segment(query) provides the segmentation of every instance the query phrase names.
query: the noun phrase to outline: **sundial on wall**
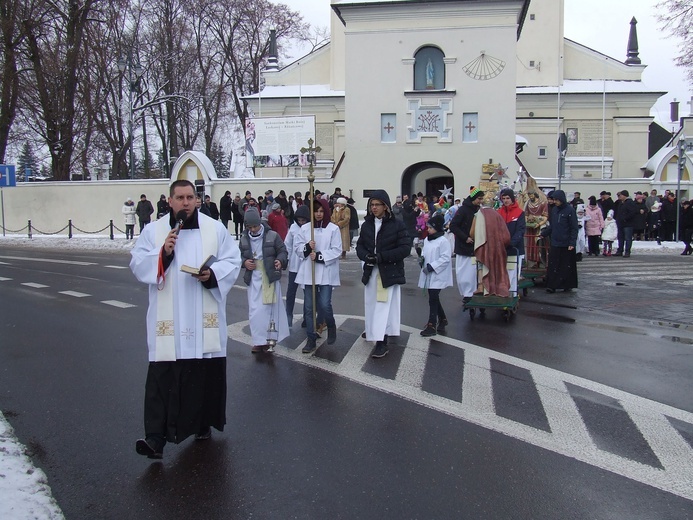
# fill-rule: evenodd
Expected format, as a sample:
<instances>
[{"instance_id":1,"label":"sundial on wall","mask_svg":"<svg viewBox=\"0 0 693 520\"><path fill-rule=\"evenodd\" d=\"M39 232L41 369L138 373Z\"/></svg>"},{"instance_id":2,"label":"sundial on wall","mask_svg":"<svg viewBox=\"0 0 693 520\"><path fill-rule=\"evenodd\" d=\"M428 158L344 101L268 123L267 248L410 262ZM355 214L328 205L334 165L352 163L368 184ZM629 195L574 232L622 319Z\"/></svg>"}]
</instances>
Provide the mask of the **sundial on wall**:
<instances>
[{"instance_id":1,"label":"sundial on wall","mask_svg":"<svg viewBox=\"0 0 693 520\"><path fill-rule=\"evenodd\" d=\"M473 79L482 81L494 78L502 72L506 64L505 62L497 58L491 56L482 51L479 57L478 57L463 67L464 72Z\"/></svg>"}]
</instances>

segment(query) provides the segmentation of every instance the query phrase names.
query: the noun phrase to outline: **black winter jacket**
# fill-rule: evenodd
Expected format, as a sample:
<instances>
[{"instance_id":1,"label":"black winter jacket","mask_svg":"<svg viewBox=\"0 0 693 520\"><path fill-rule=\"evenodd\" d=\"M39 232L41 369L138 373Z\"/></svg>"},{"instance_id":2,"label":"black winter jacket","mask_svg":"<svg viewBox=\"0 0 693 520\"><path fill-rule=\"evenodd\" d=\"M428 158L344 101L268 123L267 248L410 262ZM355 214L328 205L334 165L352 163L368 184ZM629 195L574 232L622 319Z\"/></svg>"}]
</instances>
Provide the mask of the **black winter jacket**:
<instances>
[{"instance_id":1,"label":"black winter jacket","mask_svg":"<svg viewBox=\"0 0 693 520\"><path fill-rule=\"evenodd\" d=\"M634 227L636 218L638 211L636 204L631 198L627 198L619 204L615 214L615 218L619 227Z\"/></svg>"},{"instance_id":2,"label":"black winter jacket","mask_svg":"<svg viewBox=\"0 0 693 520\"><path fill-rule=\"evenodd\" d=\"M475 214L479 211L479 206L474 205L468 196L456 212L449 225L449 229L455 236L455 246L454 250L455 254L466 256L474 256L474 243L467 243L467 239L470 235L471 228Z\"/></svg>"},{"instance_id":3,"label":"black winter jacket","mask_svg":"<svg viewBox=\"0 0 693 520\"><path fill-rule=\"evenodd\" d=\"M557 190L553 192L553 199L561 201L561 205L553 207L550 213L549 220L549 225L544 228L541 232L541 236L549 236L551 241L551 247L575 247L577 242L578 228L576 213L572 206L566 202L565 193L561 190Z\"/></svg>"},{"instance_id":4,"label":"black winter jacket","mask_svg":"<svg viewBox=\"0 0 693 520\"><path fill-rule=\"evenodd\" d=\"M386 204L388 211L383 218L377 238L375 234L375 217L369 212L365 217L361 227L356 247L357 255L362 261L367 262L367 256L375 255L383 286L385 288L396 285L406 284L404 264L404 259L409 256L411 249L410 240L403 222L396 219L392 216L389 196L382 190L376 190L368 203L368 208L372 199L380 200ZM365 264L364 269L364 275L368 272L369 265Z\"/></svg>"}]
</instances>

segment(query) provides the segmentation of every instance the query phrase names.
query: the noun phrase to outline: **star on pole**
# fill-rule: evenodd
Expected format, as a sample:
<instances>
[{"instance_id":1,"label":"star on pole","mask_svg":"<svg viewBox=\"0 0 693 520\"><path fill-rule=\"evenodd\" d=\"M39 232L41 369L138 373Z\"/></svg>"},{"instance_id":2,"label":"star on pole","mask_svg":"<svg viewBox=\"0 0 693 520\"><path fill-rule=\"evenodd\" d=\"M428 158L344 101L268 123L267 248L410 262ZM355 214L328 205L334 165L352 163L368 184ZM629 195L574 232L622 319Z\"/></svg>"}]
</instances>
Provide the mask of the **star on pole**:
<instances>
[{"instance_id":1,"label":"star on pole","mask_svg":"<svg viewBox=\"0 0 693 520\"><path fill-rule=\"evenodd\" d=\"M439 190L441 194L441 198L447 200L448 196L452 194L452 192L453 188L451 187L448 188L444 183L444 188L443 190Z\"/></svg>"}]
</instances>

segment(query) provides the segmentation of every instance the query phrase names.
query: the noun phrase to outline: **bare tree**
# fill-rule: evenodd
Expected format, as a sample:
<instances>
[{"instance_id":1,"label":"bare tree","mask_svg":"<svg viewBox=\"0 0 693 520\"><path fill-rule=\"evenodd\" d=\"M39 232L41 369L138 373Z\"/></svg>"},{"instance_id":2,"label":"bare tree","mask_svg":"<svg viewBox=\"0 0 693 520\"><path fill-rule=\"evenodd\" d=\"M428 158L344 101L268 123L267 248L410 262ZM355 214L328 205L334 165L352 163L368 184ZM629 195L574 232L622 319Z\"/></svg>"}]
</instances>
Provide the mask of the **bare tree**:
<instances>
[{"instance_id":1,"label":"bare tree","mask_svg":"<svg viewBox=\"0 0 693 520\"><path fill-rule=\"evenodd\" d=\"M77 89L84 42L84 32L89 23L100 23L92 18L97 12L100 3L108 4L108 0L85 0L49 1L37 1L32 13L23 17L22 24L26 39L26 58L32 69L31 80L23 83L22 90L25 109L36 114L35 124L46 144L51 156L52 175L57 180L69 180L74 148Z\"/></svg>"},{"instance_id":2,"label":"bare tree","mask_svg":"<svg viewBox=\"0 0 693 520\"><path fill-rule=\"evenodd\" d=\"M216 3L217 7L209 21L216 43L224 52L229 62L229 67L223 71L230 83L232 100L237 115L243 129L248 115L247 103L243 98L252 93L258 92L260 85L260 71L264 66L269 53L269 35L271 29L275 29L278 42L278 49L281 54L283 48L280 42L284 40L301 39L308 31L308 24L304 23L301 15L282 4L274 4L266 0L222 0Z\"/></svg>"},{"instance_id":3,"label":"bare tree","mask_svg":"<svg viewBox=\"0 0 693 520\"><path fill-rule=\"evenodd\" d=\"M22 39L22 34L19 21L22 10L22 2L18 0L0 0L0 60L1 64L0 93L0 163L4 163L11 129L16 116L19 96L19 73L17 56Z\"/></svg>"},{"instance_id":4,"label":"bare tree","mask_svg":"<svg viewBox=\"0 0 693 520\"><path fill-rule=\"evenodd\" d=\"M670 34L672 36L680 40L679 47L679 54L674 59L676 65L686 69L686 76L692 87L693 85L693 4L688 0L665 0L660 2L656 5L657 13L657 19Z\"/></svg>"}]
</instances>

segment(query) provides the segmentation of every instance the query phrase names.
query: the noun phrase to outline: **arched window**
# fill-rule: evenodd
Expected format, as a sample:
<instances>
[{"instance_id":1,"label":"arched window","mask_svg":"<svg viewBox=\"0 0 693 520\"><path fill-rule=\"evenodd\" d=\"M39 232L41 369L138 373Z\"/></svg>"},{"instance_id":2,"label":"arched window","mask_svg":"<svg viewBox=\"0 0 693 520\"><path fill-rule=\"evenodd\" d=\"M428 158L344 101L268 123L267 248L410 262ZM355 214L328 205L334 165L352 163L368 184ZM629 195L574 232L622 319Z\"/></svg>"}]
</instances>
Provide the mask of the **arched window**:
<instances>
[{"instance_id":1,"label":"arched window","mask_svg":"<svg viewBox=\"0 0 693 520\"><path fill-rule=\"evenodd\" d=\"M415 55L414 72L414 90L443 90L445 87L445 73L444 54L439 48L431 46L425 46L418 50Z\"/></svg>"}]
</instances>

